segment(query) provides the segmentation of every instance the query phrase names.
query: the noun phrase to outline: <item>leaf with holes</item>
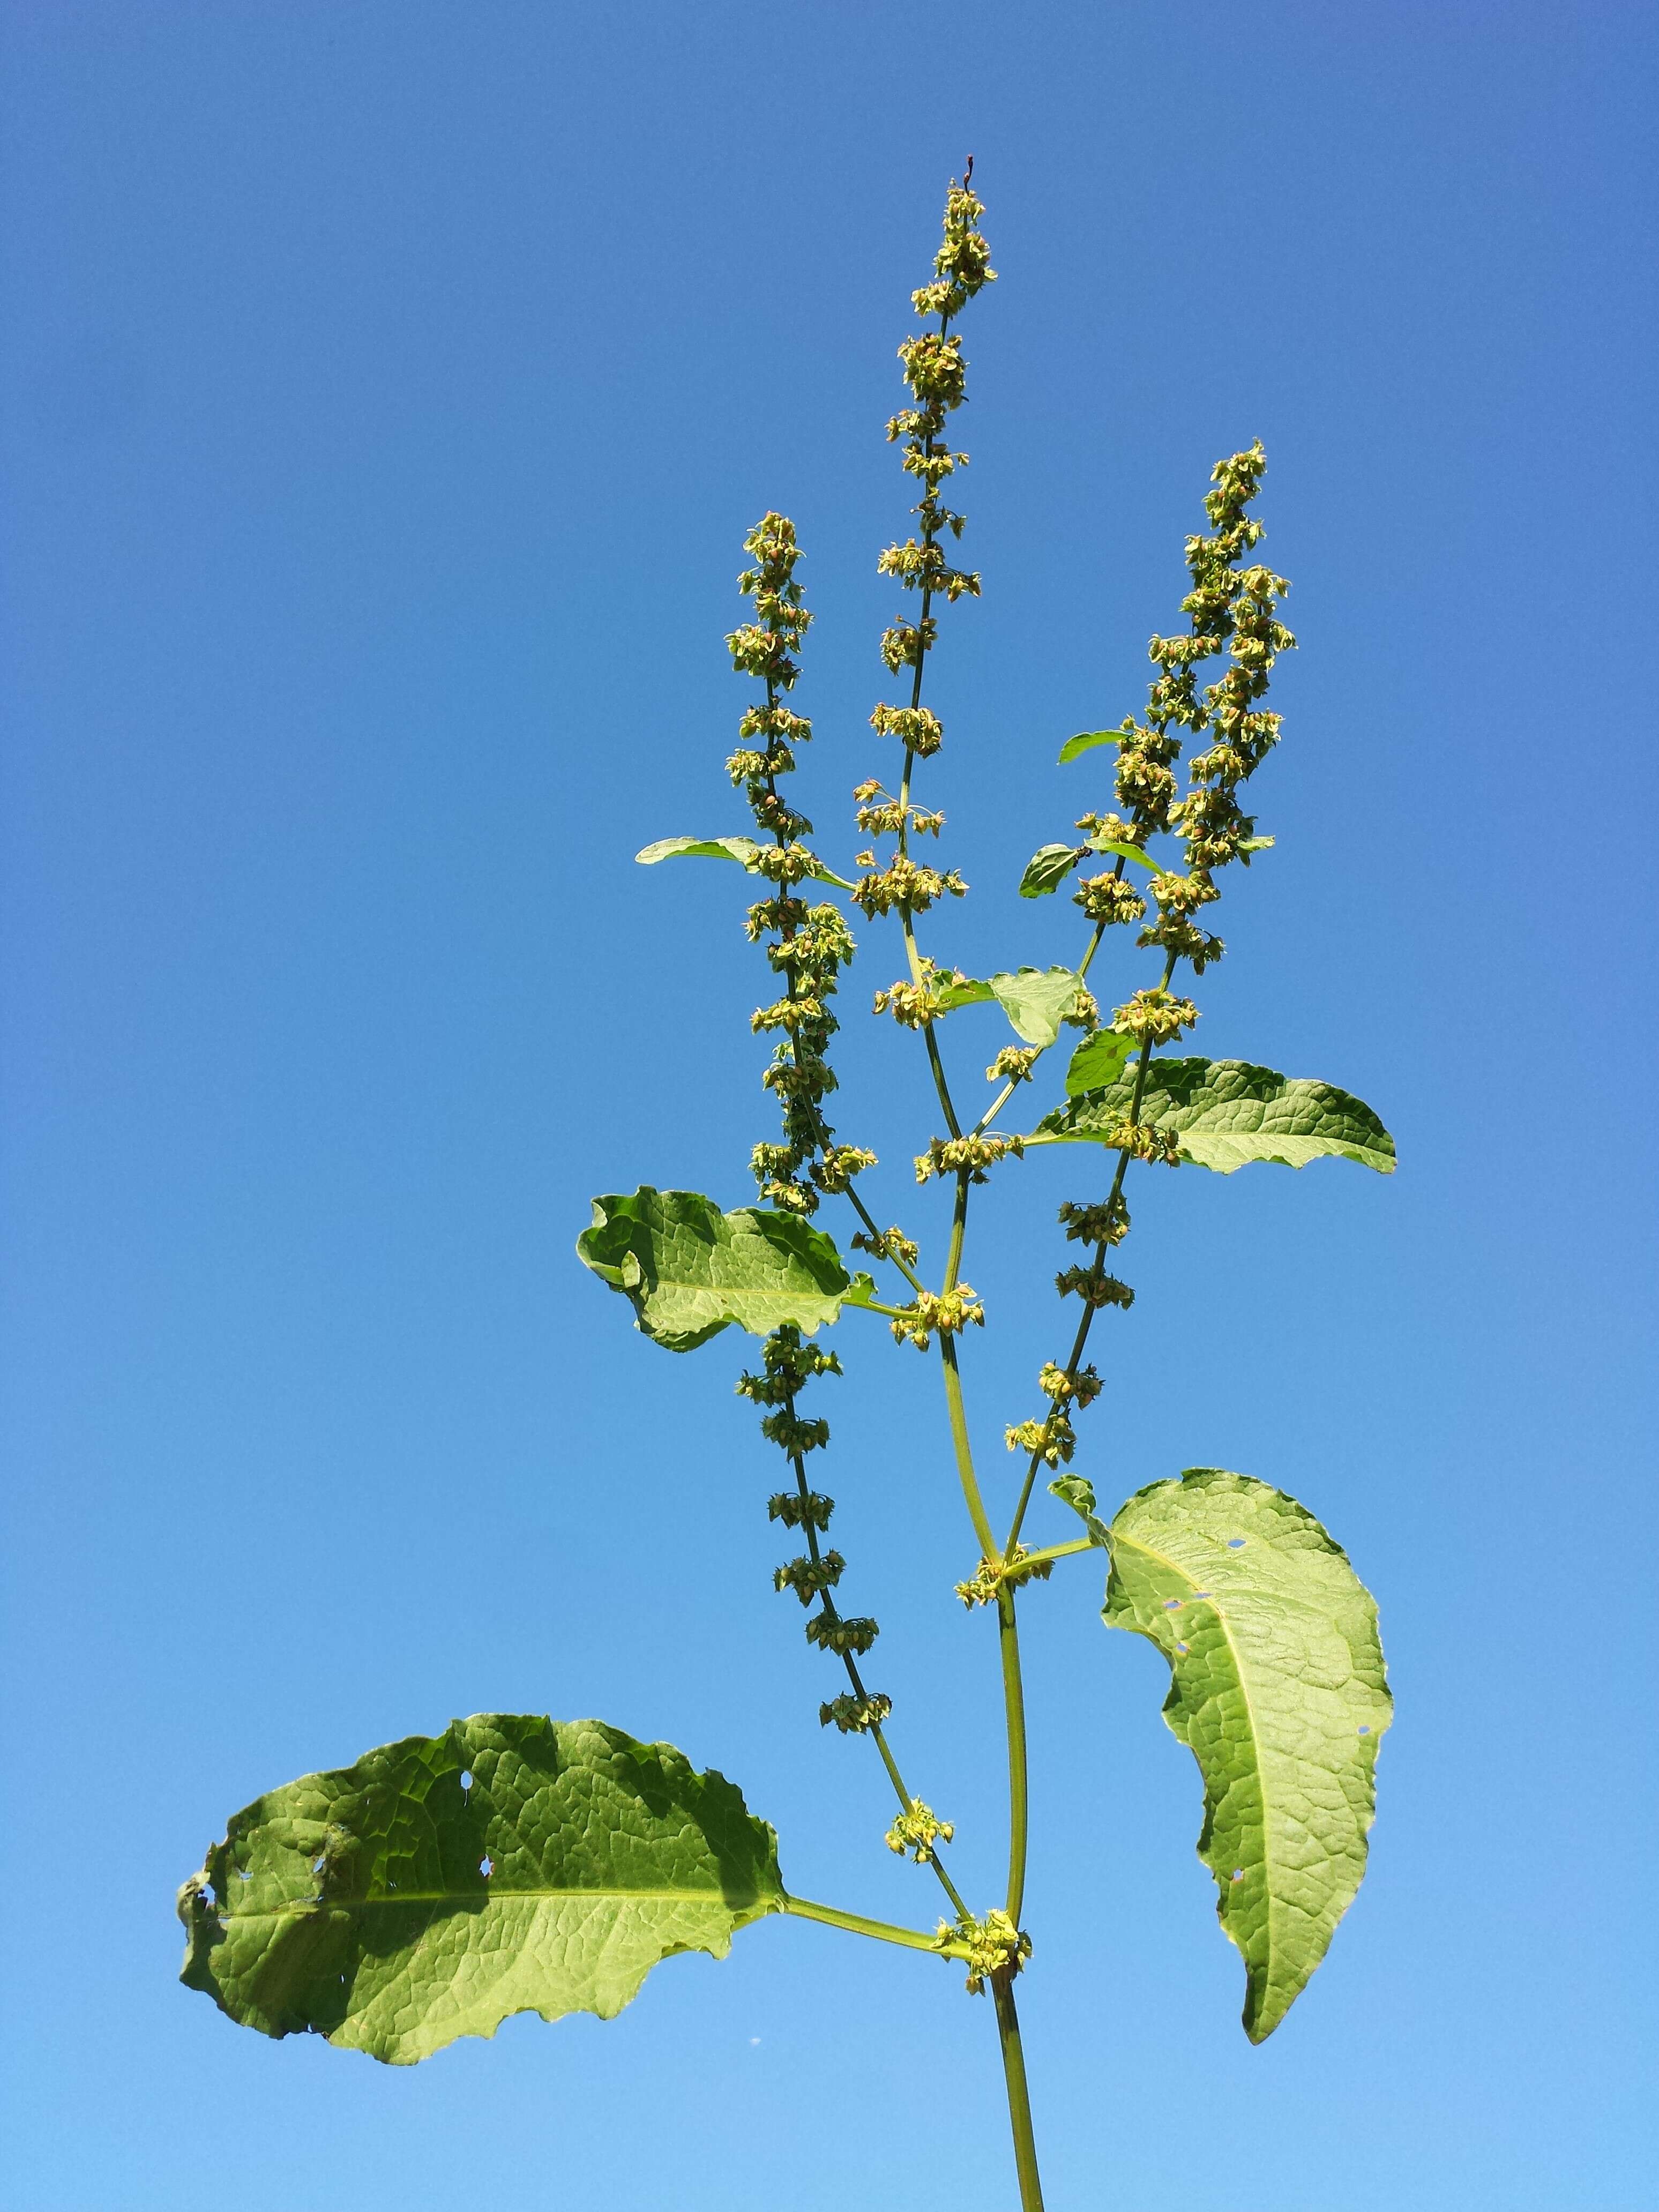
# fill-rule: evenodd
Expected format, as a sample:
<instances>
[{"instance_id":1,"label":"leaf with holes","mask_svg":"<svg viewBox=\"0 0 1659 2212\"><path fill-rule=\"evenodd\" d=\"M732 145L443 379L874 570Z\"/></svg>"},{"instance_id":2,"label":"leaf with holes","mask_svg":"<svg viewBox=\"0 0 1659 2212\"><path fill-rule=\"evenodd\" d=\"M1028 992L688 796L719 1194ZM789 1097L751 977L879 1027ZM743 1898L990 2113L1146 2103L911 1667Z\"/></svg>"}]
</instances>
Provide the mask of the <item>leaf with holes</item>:
<instances>
[{"instance_id":1,"label":"leaf with holes","mask_svg":"<svg viewBox=\"0 0 1659 2212\"><path fill-rule=\"evenodd\" d=\"M1372 1109L1351 1095L1320 1080L1287 1078L1270 1069L1240 1061L1188 1059L1152 1060L1139 1114L1141 1121L1178 1131L1182 1158L1224 1174L1256 1160L1300 1167L1319 1156L1347 1158L1386 1174L1395 1171L1395 1142ZM1127 1072L1104 1087L1077 1097L1043 1119L1026 1145L1062 1141L1113 1142L1112 1132L1129 1112L1133 1093L1133 1072Z\"/></svg>"},{"instance_id":2,"label":"leaf with holes","mask_svg":"<svg viewBox=\"0 0 1659 2212\"><path fill-rule=\"evenodd\" d=\"M550 2021L579 2011L610 2019L635 1996L652 1966L678 1951L726 1955L733 1931L785 1906L773 1830L748 1814L739 1791L716 1772L698 1773L670 1746L642 1743L599 1723L484 1714L369 1752L349 1769L310 1775L262 1797L231 1819L227 1836L179 1894L189 1939L182 1981L209 1994L232 2019L275 2038L307 2031L393 2064L416 2062L463 2035L490 2037L507 2017L528 2009Z\"/></svg>"},{"instance_id":3,"label":"leaf with holes","mask_svg":"<svg viewBox=\"0 0 1659 2212\"><path fill-rule=\"evenodd\" d=\"M750 872L757 872L757 858L766 848L746 836L738 835L712 839L678 836L655 841L635 854L636 864L653 865L673 857L707 857L734 860ZM848 890L854 887L849 882L831 872L823 862L814 859L808 872L810 876Z\"/></svg>"},{"instance_id":4,"label":"leaf with holes","mask_svg":"<svg viewBox=\"0 0 1659 2212\"><path fill-rule=\"evenodd\" d=\"M1364 1873L1378 1740L1392 1717L1374 1604L1339 1546L1300 1504L1268 1485L1221 1470L1198 1468L1138 1492L1104 1531L1111 1564L1103 1619L1154 1641L1172 1667L1164 1717L1197 1759L1206 1792L1199 1851L1218 1883L1218 1917L1246 1962L1245 2032L1258 2044L1274 2030L1318 1965Z\"/></svg>"},{"instance_id":5,"label":"leaf with holes","mask_svg":"<svg viewBox=\"0 0 1659 2212\"><path fill-rule=\"evenodd\" d=\"M726 1213L702 1194L645 1187L629 1196L611 1194L592 1200L593 1222L577 1241L578 1256L603 1280L631 1300L642 1333L670 1350L684 1352L697 1347L732 1322L760 1336L785 1323L799 1326L808 1334L836 1318L851 1285L833 1240L798 1217L754 1207Z\"/></svg>"}]
</instances>

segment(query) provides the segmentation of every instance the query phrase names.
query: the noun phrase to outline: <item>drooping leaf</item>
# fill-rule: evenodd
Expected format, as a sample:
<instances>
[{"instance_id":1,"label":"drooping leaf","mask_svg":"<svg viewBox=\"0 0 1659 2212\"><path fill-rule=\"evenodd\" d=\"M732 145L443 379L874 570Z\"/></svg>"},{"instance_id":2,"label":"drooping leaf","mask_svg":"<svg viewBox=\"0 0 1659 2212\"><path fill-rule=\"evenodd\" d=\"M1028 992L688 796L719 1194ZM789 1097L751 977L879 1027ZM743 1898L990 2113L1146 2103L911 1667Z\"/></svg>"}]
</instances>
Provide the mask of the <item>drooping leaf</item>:
<instances>
[{"instance_id":1,"label":"drooping leaf","mask_svg":"<svg viewBox=\"0 0 1659 2212\"><path fill-rule=\"evenodd\" d=\"M1040 849L1027 864L1018 887L1018 895L1028 899L1054 893L1076 866L1085 848L1064 844L1049 844Z\"/></svg>"},{"instance_id":2,"label":"drooping leaf","mask_svg":"<svg viewBox=\"0 0 1659 2212\"><path fill-rule=\"evenodd\" d=\"M490 2037L506 2017L529 2009L550 2021L576 2011L613 2018L660 1959L690 1949L725 1957L733 1931L785 1906L773 1830L748 1814L739 1791L716 1772L698 1773L670 1746L642 1743L599 1723L484 1714L369 1752L351 1768L304 1777L240 1811L179 1897L189 1939L182 1980L210 1996L234 2020L275 2038L308 2031L393 2064L416 2062L464 2034Z\"/></svg>"},{"instance_id":3,"label":"drooping leaf","mask_svg":"<svg viewBox=\"0 0 1659 2212\"><path fill-rule=\"evenodd\" d=\"M1060 966L1045 969L1024 967L1017 970L994 975L989 980L989 990L1003 1007L1015 1031L1025 1043L1048 1048L1056 1041L1063 1017L1074 1007L1081 984L1076 972Z\"/></svg>"},{"instance_id":4,"label":"drooping leaf","mask_svg":"<svg viewBox=\"0 0 1659 2212\"><path fill-rule=\"evenodd\" d=\"M1065 743L1058 757L1058 764L1068 764L1091 750L1104 744L1120 745L1127 732L1121 728L1077 733Z\"/></svg>"},{"instance_id":5,"label":"drooping leaf","mask_svg":"<svg viewBox=\"0 0 1659 2212\"><path fill-rule=\"evenodd\" d=\"M1372 1109L1351 1095L1318 1080L1289 1078L1261 1066L1240 1061L1185 1058L1152 1061L1139 1119L1179 1131L1182 1158L1224 1174L1255 1160L1299 1167L1318 1157L1344 1158L1388 1174L1395 1168L1395 1142ZM1110 1141L1112 1127L1128 1113L1134 1085L1132 1070L1102 1088L1075 1097L1045 1118L1025 1142Z\"/></svg>"},{"instance_id":6,"label":"drooping leaf","mask_svg":"<svg viewBox=\"0 0 1659 2212\"><path fill-rule=\"evenodd\" d=\"M834 1322L851 1285L833 1240L798 1217L755 1207L725 1212L702 1194L642 1187L631 1195L609 1194L593 1200L593 1223L577 1241L578 1255L601 1279L631 1299L641 1332L666 1348L681 1352L696 1348L732 1322L759 1336L790 1322L811 1335L822 1323Z\"/></svg>"},{"instance_id":7,"label":"drooping leaf","mask_svg":"<svg viewBox=\"0 0 1659 2212\"><path fill-rule=\"evenodd\" d=\"M1155 1642L1172 1667L1164 1719L1194 1753L1203 1778L1206 1814L1197 1850L1217 1881L1218 1918L1246 1962L1245 2032L1257 2044L1273 2031L1319 1963L1364 1873L1377 1741L1392 1717L1374 1603L1340 1547L1306 1510L1268 1485L1221 1470L1198 1468L1138 1492L1104 1532L1111 1561L1103 1620Z\"/></svg>"},{"instance_id":8,"label":"drooping leaf","mask_svg":"<svg viewBox=\"0 0 1659 2212\"><path fill-rule=\"evenodd\" d=\"M1101 1029L1084 1039L1074 1049L1066 1073L1066 1091L1071 1097L1107 1086L1119 1078L1135 1048L1134 1038L1113 1029Z\"/></svg>"},{"instance_id":9,"label":"drooping leaf","mask_svg":"<svg viewBox=\"0 0 1659 2212\"><path fill-rule=\"evenodd\" d=\"M673 857L706 857L734 860L750 872L755 872L757 859L765 848L747 836L735 835L707 840L684 836L657 840L635 854L636 864L653 865ZM811 877L848 890L854 886L816 859L809 872Z\"/></svg>"}]
</instances>

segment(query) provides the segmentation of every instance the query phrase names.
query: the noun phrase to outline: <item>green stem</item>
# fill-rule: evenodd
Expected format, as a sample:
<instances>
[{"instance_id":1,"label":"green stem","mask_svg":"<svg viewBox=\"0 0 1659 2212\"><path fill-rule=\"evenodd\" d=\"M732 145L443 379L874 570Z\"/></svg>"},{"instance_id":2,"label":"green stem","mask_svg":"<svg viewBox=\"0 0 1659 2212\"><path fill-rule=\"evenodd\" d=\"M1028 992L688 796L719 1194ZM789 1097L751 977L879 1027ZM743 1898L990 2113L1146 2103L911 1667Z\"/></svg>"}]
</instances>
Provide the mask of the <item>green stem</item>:
<instances>
[{"instance_id":1,"label":"green stem","mask_svg":"<svg viewBox=\"0 0 1659 2212\"><path fill-rule=\"evenodd\" d=\"M783 1909L790 1914L862 1936L944 1957L965 1957L963 1948L933 1936L787 1894L783 1900Z\"/></svg>"},{"instance_id":2,"label":"green stem","mask_svg":"<svg viewBox=\"0 0 1659 2212\"><path fill-rule=\"evenodd\" d=\"M1019 1563L1021 1569L1026 1570L1098 1548L1091 1537L1085 1537L1062 1544L1025 1553Z\"/></svg>"},{"instance_id":3,"label":"green stem","mask_svg":"<svg viewBox=\"0 0 1659 2212\"><path fill-rule=\"evenodd\" d=\"M1037 2162L1020 2030L1011 1982L1002 1974L992 1978L997 2024L1004 2068L1011 2125L1013 2137L1022 2212L1043 2212L1043 2201Z\"/></svg>"},{"instance_id":4,"label":"green stem","mask_svg":"<svg viewBox=\"0 0 1659 2212\"><path fill-rule=\"evenodd\" d=\"M903 1813L910 1813L915 1802L878 1721L872 1721L865 1732L872 1737ZM960 1920L969 1917L965 1904L934 1849L927 1859ZM867 1704L868 1693L852 1652L840 1653L854 1697L862 1704ZM804 1512L801 1519L809 1555L816 1567L822 1562L816 1523ZM804 1504L812 1495L805 1473L804 1456L798 1452L790 1455L800 1498ZM840 1616L828 1588L818 1592L820 1607L825 1618L833 1621ZM785 1401L791 1419L794 1414L794 1401L792 1394Z\"/></svg>"},{"instance_id":5,"label":"green stem","mask_svg":"<svg viewBox=\"0 0 1659 2212\"><path fill-rule=\"evenodd\" d=\"M1065 1401L1056 1401L1045 1422L1042 1435L1030 1458L1005 1549L1010 1550L1018 1539L1058 1412ZM1152 1049L1150 1039L1143 1045L1137 1065L1128 1119L1133 1126L1139 1119ZM1086 1299L1065 1372L1075 1376L1088 1339L1096 1310ZM1120 1151L1107 1204L1110 1205L1121 1195L1131 1153L1127 1147ZM1091 1273L1097 1279L1104 1273L1107 1246L1103 1243L1097 1249ZM1168 957L1159 989L1168 989L1178 960L1173 952Z\"/></svg>"},{"instance_id":6,"label":"green stem","mask_svg":"<svg viewBox=\"0 0 1659 2212\"><path fill-rule=\"evenodd\" d=\"M1018 1929L1023 1908L1028 1844L1028 1780L1025 1718L1014 1591L1005 1583L998 1591L1000 1653L1003 1674L1008 1759L1010 1805L1008 1888L1006 1911Z\"/></svg>"}]
</instances>

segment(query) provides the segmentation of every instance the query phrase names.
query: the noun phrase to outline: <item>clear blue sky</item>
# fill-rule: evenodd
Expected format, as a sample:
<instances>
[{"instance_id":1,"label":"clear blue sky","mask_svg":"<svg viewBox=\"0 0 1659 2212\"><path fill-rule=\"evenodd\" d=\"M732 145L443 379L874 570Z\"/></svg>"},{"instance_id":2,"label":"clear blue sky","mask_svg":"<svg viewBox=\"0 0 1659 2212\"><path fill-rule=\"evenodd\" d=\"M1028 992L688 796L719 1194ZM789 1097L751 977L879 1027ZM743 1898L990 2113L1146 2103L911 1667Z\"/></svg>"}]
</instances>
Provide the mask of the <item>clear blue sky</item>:
<instances>
[{"instance_id":1,"label":"clear blue sky","mask_svg":"<svg viewBox=\"0 0 1659 2212\"><path fill-rule=\"evenodd\" d=\"M1143 696L1146 641L1181 589L1180 551L1212 459L1260 434L1270 550L1303 649L1285 665L1285 742L1255 787L1274 852L1228 886L1226 963L1205 977L1202 1045L1344 1083L1395 1131L1402 1169L1181 1176L1147 1194L1126 1269L1139 1288L1079 1462L1107 1498L1192 1462L1220 1462L1282 1484L1346 1544L1381 1607L1400 1706L1382 1764L1372 1875L1306 1998L1261 2051L1194 1852L1199 1790L1158 1716L1163 1668L1098 1622L1093 1570L1027 1608L1038 1778L1024 2010L1054 2212L1172 2194L1229 2212L1639 2212L1652 2203L1653 16L1620 4L760 6L165 3L4 7L3 106L8 2199L23 2212L387 2212L511 2202L616 2212L947 2203L1004 2212L1012 2198L989 2011L939 1969L824 1930L769 1923L730 1958L670 1961L607 2027L514 2022L411 2071L236 2029L177 1984L172 1893L227 1815L264 1788L476 1709L598 1713L742 1784L795 1887L880 1913L932 1916L879 1836L888 1819L867 1747L819 1735L827 1668L799 1636L731 1338L678 1361L647 1345L571 1252L592 1192L648 1180L740 1200L769 1112L746 1018L762 981L735 872L632 869L647 838L742 826L720 766L741 709L722 648L746 525L769 505L791 513L819 617L800 699L821 736L802 781L826 848L848 854L848 787L881 767L877 552L907 503L883 426L946 178L971 150L1000 278L969 324L972 561L986 595L948 622L935 696L950 719L934 788L974 890L940 951L982 971L1066 956L1065 901L1022 904L1020 865L1092 799L1053 764L1073 730L1118 718ZM884 1620L881 1673L974 1893L992 1894L1002 1847L993 1656L949 1593L971 1564L931 1378L871 1329L835 1389L848 1589ZM1052 1210L1079 1164L1029 1162L988 1194L972 1277L1003 1326L972 1346L970 1393L982 1436L1029 1409L1031 1370L1054 1347ZM932 1129L909 1041L855 1018L841 1119L890 1162L884 1218ZM848 999L897 972L891 941L871 939Z\"/></svg>"}]
</instances>

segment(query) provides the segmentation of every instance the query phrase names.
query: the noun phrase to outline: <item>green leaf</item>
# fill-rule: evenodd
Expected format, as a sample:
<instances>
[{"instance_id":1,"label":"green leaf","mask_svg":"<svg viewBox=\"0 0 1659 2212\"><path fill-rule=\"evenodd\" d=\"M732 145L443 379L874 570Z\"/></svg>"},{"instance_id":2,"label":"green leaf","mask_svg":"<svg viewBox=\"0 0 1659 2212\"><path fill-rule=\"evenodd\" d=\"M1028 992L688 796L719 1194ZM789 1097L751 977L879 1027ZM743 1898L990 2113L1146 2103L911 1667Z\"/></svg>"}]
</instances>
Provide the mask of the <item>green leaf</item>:
<instances>
[{"instance_id":1,"label":"green leaf","mask_svg":"<svg viewBox=\"0 0 1659 2212\"><path fill-rule=\"evenodd\" d=\"M1066 1073L1066 1091L1072 1097L1106 1086L1118 1079L1135 1048L1134 1038L1112 1029L1101 1029L1086 1037L1075 1048Z\"/></svg>"},{"instance_id":2,"label":"green leaf","mask_svg":"<svg viewBox=\"0 0 1659 2212\"><path fill-rule=\"evenodd\" d=\"M629 1196L609 1194L592 1200L593 1224L577 1241L578 1255L597 1275L634 1303L641 1331L671 1351L695 1349L732 1322L760 1336L787 1322L812 1334L821 1323L834 1322L851 1285L832 1239L797 1217L756 1207L726 1213L702 1194L643 1187Z\"/></svg>"},{"instance_id":3,"label":"green leaf","mask_svg":"<svg viewBox=\"0 0 1659 2212\"><path fill-rule=\"evenodd\" d=\"M1121 728L1077 733L1065 743L1058 757L1058 764L1068 764L1091 750L1104 744L1120 745L1127 732Z\"/></svg>"},{"instance_id":4,"label":"green leaf","mask_svg":"<svg viewBox=\"0 0 1659 2212\"><path fill-rule=\"evenodd\" d=\"M1092 836L1087 841L1088 849L1096 853L1117 856L1134 862L1153 873L1164 872L1166 864L1146 852L1142 847L1131 842Z\"/></svg>"},{"instance_id":5,"label":"green leaf","mask_svg":"<svg viewBox=\"0 0 1659 2212\"><path fill-rule=\"evenodd\" d=\"M673 857L705 857L732 860L750 870L762 848L754 839L742 836L710 839L698 839L688 836L665 838L647 846L635 855L636 864L653 865Z\"/></svg>"},{"instance_id":6,"label":"green leaf","mask_svg":"<svg viewBox=\"0 0 1659 2212\"><path fill-rule=\"evenodd\" d=\"M492 2036L503 2019L528 2009L550 2021L581 2010L613 2018L660 1959L690 1949L725 1957L733 1931L785 1906L773 1830L748 1814L739 1791L716 1772L698 1773L670 1746L641 1743L598 1722L484 1714L367 1753L352 1768L308 1776L259 1798L231 1820L226 1838L179 1893L179 1913L190 1934L182 1981L209 1994L232 2019L275 2038L307 2031L392 2063L412 2063L463 2035Z\"/></svg>"},{"instance_id":7,"label":"green leaf","mask_svg":"<svg viewBox=\"0 0 1659 2212\"><path fill-rule=\"evenodd\" d=\"M1046 1048L1056 1042L1063 1016L1074 1007L1081 981L1075 971L1060 966L1044 970L1024 966L1018 970L994 975L989 980L989 990L1003 1007L1015 1031L1024 1042Z\"/></svg>"},{"instance_id":8,"label":"green leaf","mask_svg":"<svg viewBox=\"0 0 1659 2212\"><path fill-rule=\"evenodd\" d=\"M968 1005L992 1001L994 996L990 982L974 979L950 977L941 975L934 977L934 984L944 1009L946 1012Z\"/></svg>"},{"instance_id":9,"label":"green leaf","mask_svg":"<svg viewBox=\"0 0 1659 2212\"><path fill-rule=\"evenodd\" d=\"M1374 1604L1339 1546L1301 1505L1268 1485L1218 1469L1196 1468L1136 1492L1104 1532L1111 1561L1103 1620L1152 1640L1171 1665L1165 1722L1197 1759L1205 1787L1205 1817L1197 1850L1218 1883L1218 1917L1246 1963L1245 2032L1257 2044L1273 2031L1319 1963L1364 1873L1377 1744L1392 1716Z\"/></svg>"},{"instance_id":10,"label":"green leaf","mask_svg":"<svg viewBox=\"0 0 1659 2212\"><path fill-rule=\"evenodd\" d=\"M1299 1167L1323 1155L1350 1159L1386 1174L1395 1167L1395 1142L1373 1111L1355 1097L1322 1081L1289 1078L1249 1062L1191 1058L1152 1060L1139 1118L1180 1132L1182 1158L1224 1174L1255 1160ZM1127 1114L1133 1099L1133 1075L1127 1072L1100 1090L1077 1097L1044 1118L1026 1142L1109 1141L1111 1125Z\"/></svg>"},{"instance_id":11,"label":"green leaf","mask_svg":"<svg viewBox=\"0 0 1659 2212\"><path fill-rule=\"evenodd\" d=\"M636 864L653 865L673 857L707 857L735 860L750 872L757 872L756 861L764 848L752 838L739 835L712 839L699 839L685 836L660 839L641 849L635 856ZM854 884L830 871L823 862L815 859L809 872L812 878L850 891Z\"/></svg>"},{"instance_id":12,"label":"green leaf","mask_svg":"<svg viewBox=\"0 0 1659 2212\"><path fill-rule=\"evenodd\" d=\"M1049 844L1040 849L1027 864L1018 887L1019 896L1030 898L1052 894L1076 866L1085 848L1064 844Z\"/></svg>"}]
</instances>

